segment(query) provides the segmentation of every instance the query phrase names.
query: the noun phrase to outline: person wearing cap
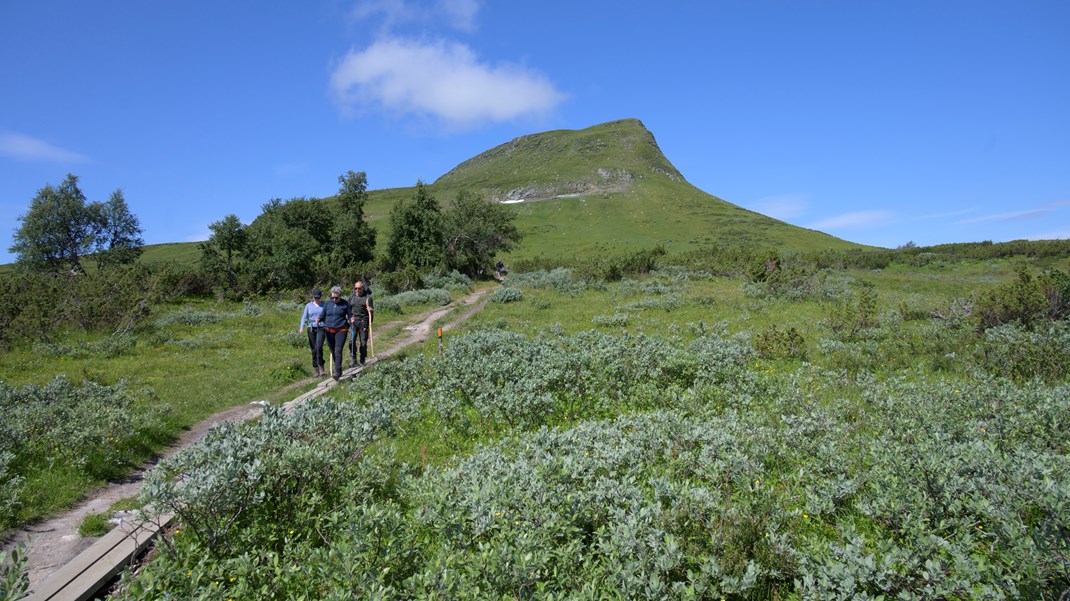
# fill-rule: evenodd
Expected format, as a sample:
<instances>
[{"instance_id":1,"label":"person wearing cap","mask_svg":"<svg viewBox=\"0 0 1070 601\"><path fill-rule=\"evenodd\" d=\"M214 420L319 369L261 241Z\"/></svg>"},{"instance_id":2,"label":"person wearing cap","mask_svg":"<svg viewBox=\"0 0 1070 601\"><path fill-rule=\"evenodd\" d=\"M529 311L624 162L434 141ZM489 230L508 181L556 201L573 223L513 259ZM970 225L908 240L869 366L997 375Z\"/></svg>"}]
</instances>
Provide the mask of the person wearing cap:
<instances>
[{"instance_id":1,"label":"person wearing cap","mask_svg":"<svg viewBox=\"0 0 1070 601\"><path fill-rule=\"evenodd\" d=\"M333 372L332 377L336 380L341 378L343 354L349 328L352 322L352 312L351 305L341 296L342 290L340 286L333 286L330 291L330 301L324 304L325 308L324 320L327 340L333 359Z\"/></svg>"},{"instance_id":2,"label":"person wearing cap","mask_svg":"<svg viewBox=\"0 0 1070 601\"><path fill-rule=\"evenodd\" d=\"M357 349L359 346L359 365L363 366L366 361L370 328L373 312L373 304L370 290L360 279L353 284L353 292L349 299L353 311L352 326L352 335L349 345L351 366L357 366Z\"/></svg>"},{"instance_id":3,"label":"person wearing cap","mask_svg":"<svg viewBox=\"0 0 1070 601\"><path fill-rule=\"evenodd\" d=\"M312 356L313 371L315 376L325 376L323 354L323 346L325 339L325 308L321 300L321 290L317 288L312 290L310 302L305 305L299 326L299 333L304 333L307 326L308 334L308 341Z\"/></svg>"}]
</instances>

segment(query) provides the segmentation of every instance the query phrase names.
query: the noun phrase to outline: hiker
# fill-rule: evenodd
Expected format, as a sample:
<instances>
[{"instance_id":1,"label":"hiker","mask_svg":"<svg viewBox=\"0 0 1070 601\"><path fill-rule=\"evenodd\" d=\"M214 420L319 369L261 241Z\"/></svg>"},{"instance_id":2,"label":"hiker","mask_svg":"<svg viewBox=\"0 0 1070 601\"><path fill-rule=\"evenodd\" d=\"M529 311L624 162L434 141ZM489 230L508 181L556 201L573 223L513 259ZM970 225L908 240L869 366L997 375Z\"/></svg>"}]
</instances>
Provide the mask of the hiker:
<instances>
[{"instance_id":1,"label":"hiker","mask_svg":"<svg viewBox=\"0 0 1070 601\"><path fill-rule=\"evenodd\" d=\"M325 376L323 354L323 346L325 339L325 307L321 300L321 290L317 288L311 291L311 301L305 305L299 326L299 333L304 333L307 326L308 332L308 341L312 356L312 365L315 376Z\"/></svg>"},{"instance_id":2,"label":"hiker","mask_svg":"<svg viewBox=\"0 0 1070 601\"><path fill-rule=\"evenodd\" d=\"M498 278L504 277L505 272L505 267L502 261L498 260L496 264L496 274Z\"/></svg>"},{"instance_id":3,"label":"hiker","mask_svg":"<svg viewBox=\"0 0 1070 601\"><path fill-rule=\"evenodd\" d=\"M349 300L352 310L352 336L349 343L351 366L358 366L357 349L359 345L359 365L363 366L366 360L368 343L373 312L373 302L370 288L364 284L360 279L353 284L353 292Z\"/></svg>"},{"instance_id":4,"label":"hiker","mask_svg":"<svg viewBox=\"0 0 1070 601\"><path fill-rule=\"evenodd\" d=\"M351 306L341 295L342 291L340 286L333 286L330 291L331 302L325 303L325 313L324 320L328 344L331 350L333 362L333 371L332 376L336 381L341 378L343 353L349 327L352 321L352 313Z\"/></svg>"}]
</instances>

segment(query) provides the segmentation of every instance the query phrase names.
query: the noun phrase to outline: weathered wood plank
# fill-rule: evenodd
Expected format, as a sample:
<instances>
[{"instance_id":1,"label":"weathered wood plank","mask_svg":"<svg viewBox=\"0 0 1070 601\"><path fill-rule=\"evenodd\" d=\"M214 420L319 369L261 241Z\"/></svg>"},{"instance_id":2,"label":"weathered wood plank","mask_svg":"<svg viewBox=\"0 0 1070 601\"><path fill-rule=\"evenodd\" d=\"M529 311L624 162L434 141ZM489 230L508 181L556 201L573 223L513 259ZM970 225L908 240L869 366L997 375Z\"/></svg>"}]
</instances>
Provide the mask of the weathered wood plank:
<instances>
[{"instance_id":1,"label":"weathered wood plank","mask_svg":"<svg viewBox=\"0 0 1070 601\"><path fill-rule=\"evenodd\" d=\"M174 520L174 516L164 514L154 522L123 522L46 579L30 593L26 601L84 601L92 597L110 580L148 545L161 529L169 526Z\"/></svg>"}]
</instances>

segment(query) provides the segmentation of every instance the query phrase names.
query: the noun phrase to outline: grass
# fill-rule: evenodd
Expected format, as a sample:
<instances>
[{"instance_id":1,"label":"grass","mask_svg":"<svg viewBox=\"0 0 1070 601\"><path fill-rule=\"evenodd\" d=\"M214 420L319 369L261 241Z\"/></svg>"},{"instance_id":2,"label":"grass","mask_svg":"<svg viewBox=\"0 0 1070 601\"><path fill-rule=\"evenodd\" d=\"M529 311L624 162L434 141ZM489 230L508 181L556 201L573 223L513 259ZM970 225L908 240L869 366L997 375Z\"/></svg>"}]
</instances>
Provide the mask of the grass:
<instances>
[{"instance_id":1,"label":"grass","mask_svg":"<svg viewBox=\"0 0 1070 601\"><path fill-rule=\"evenodd\" d=\"M518 248L507 256L510 260L548 256L595 256L651 247L660 243L674 253L713 244L746 245L804 250L861 248L857 244L819 232L798 227L749 211L692 186L661 152L649 131L637 119L625 119L578 130L557 130L530 135L502 144L464 162L428 186L443 207L450 205L460 190L469 190L497 200L513 190L526 190L522 195L547 199L515 205L516 223L524 237ZM377 251L384 252L390 235L389 214L398 202L412 199L414 186L369 191L364 218L378 231ZM174 261L180 264L195 264L200 255L197 242L146 246L143 262L154 264Z\"/></svg>"},{"instance_id":2,"label":"grass","mask_svg":"<svg viewBox=\"0 0 1070 601\"><path fill-rule=\"evenodd\" d=\"M143 407L165 410L163 438L144 443L157 450L179 435L181 431L222 410L262 400L277 404L288 401L317 385L322 379L313 377L306 337L295 332L302 305L296 299L290 302L274 300L257 302L251 312L245 303L219 302L207 299L189 299L182 303L156 308L148 321L134 331L136 342L131 351L115 356L48 356L28 342L0 353L0 371L6 384L13 386L30 384L43 385L62 374L75 383L88 381L109 386L123 380ZM25 491L15 517L20 524L70 507L103 483L58 463L26 476ZM374 330L375 348L382 352L410 334L405 327L417 321L422 313L439 307L406 305L404 312L380 317L382 325ZM63 340L66 348L78 348L98 342L104 336L84 333L67 335ZM454 300L465 293L454 292Z\"/></svg>"},{"instance_id":3,"label":"grass","mask_svg":"<svg viewBox=\"0 0 1070 601\"><path fill-rule=\"evenodd\" d=\"M462 327L466 331L482 328L501 328L535 337L549 328L558 328L569 334L591 329L691 340L721 325L731 335L743 333L752 336L775 327L782 331L794 327L805 339L807 355L820 361L819 340L830 335L824 321L833 311L834 299L812 297L801 300L782 298L759 298L747 295L745 283L738 278L714 277L666 284L671 291L663 295L650 295L642 290L642 285L652 279L634 280L587 290L579 297L563 296L555 290L524 288L522 301L510 303L490 303ZM978 291L1014 279L1018 260L967 262L936 277L927 269L898 267L887 270L847 270L830 273L831 286L850 288L865 284L872 285L878 293L879 313L893 313L905 302L912 308L940 308L957 298L970 296ZM597 325L596 317L627 314L625 325ZM916 324L906 323L902 326L905 337ZM654 276L653 280L669 281L666 276Z\"/></svg>"},{"instance_id":4,"label":"grass","mask_svg":"<svg viewBox=\"0 0 1070 601\"><path fill-rule=\"evenodd\" d=\"M90 513L85 515L80 524L78 529L79 535L83 538L94 537L98 537L108 533L115 526L109 521L111 517L110 512L102 512L98 513Z\"/></svg>"}]
</instances>

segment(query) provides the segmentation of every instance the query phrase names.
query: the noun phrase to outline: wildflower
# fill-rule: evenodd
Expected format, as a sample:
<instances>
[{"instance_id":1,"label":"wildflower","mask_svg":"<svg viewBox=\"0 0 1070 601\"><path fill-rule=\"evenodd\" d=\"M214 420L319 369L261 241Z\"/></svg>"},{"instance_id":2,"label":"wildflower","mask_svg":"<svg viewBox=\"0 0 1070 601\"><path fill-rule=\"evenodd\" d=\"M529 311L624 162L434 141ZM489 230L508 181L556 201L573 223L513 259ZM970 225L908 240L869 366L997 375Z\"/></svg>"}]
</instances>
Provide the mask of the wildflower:
<instances>
[{"instance_id":1,"label":"wildflower","mask_svg":"<svg viewBox=\"0 0 1070 601\"><path fill-rule=\"evenodd\" d=\"M804 513L803 516L804 519L808 519L809 517L810 516L806 513Z\"/></svg>"}]
</instances>

